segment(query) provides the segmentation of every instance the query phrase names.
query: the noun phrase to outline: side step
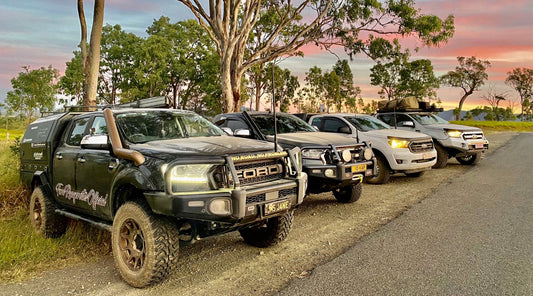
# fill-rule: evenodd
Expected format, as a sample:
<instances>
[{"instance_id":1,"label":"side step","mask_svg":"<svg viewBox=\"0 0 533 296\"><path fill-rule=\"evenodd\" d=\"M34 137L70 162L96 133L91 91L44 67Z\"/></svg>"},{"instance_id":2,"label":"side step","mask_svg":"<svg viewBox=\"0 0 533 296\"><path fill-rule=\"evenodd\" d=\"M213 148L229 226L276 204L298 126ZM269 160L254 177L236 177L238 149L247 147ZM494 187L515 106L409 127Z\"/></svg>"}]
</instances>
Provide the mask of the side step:
<instances>
[{"instance_id":1,"label":"side step","mask_svg":"<svg viewBox=\"0 0 533 296\"><path fill-rule=\"evenodd\" d=\"M64 210L58 209L54 211L58 214L65 216L69 218L86 222L96 227L104 230L111 231L113 225L99 221L93 220L89 218L69 212Z\"/></svg>"}]
</instances>

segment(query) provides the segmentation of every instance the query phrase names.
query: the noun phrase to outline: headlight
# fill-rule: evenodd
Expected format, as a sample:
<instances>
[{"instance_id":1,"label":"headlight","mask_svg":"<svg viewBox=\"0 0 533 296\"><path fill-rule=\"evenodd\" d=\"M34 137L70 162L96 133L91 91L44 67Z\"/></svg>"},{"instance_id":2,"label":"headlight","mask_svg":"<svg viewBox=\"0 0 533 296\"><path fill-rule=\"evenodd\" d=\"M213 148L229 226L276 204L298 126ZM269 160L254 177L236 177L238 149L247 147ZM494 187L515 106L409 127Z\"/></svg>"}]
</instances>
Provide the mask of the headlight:
<instances>
[{"instance_id":1,"label":"headlight","mask_svg":"<svg viewBox=\"0 0 533 296\"><path fill-rule=\"evenodd\" d=\"M192 164L188 165L177 165L172 168L169 174L171 180L166 180L171 183L172 192L186 192L203 191L207 191L212 189L210 185L210 173L213 166L212 164Z\"/></svg>"},{"instance_id":2,"label":"headlight","mask_svg":"<svg viewBox=\"0 0 533 296\"><path fill-rule=\"evenodd\" d=\"M404 139L393 138L389 138L389 145L393 148L408 148L409 144L409 141Z\"/></svg>"},{"instance_id":3,"label":"headlight","mask_svg":"<svg viewBox=\"0 0 533 296\"><path fill-rule=\"evenodd\" d=\"M320 149L305 149L307 150L302 150L302 156L303 158L316 159L322 159L322 158L324 154L324 150Z\"/></svg>"},{"instance_id":4,"label":"headlight","mask_svg":"<svg viewBox=\"0 0 533 296\"><path fill-rule=\"evenodd\" d=\"M462 136L462 132L461 131L453 130L447 130L447 134L449 137L456 138L460 138Z\"/></svg>"}]
</instances>

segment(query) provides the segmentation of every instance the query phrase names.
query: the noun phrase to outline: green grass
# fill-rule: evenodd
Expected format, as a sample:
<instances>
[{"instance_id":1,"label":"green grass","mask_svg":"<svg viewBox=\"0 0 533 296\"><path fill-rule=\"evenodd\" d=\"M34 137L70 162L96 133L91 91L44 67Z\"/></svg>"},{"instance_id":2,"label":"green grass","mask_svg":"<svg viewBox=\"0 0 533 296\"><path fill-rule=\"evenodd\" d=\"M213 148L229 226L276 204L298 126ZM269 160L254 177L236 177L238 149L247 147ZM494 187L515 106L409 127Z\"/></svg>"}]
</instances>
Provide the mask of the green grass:
<instances>
[{"instance_id":1,"label":"green grass","mask_svg":"<svg viewBox=\"0 0 533 296\"><path fill-rule=\"evenodd\" d=\"M480 128L487 131L507 131L528 132L533 132L533 122L520 122L498 121L450 121L450 123L459 124L476 127Z\"/></svg>"},{"instance_id":2,"label":"green grass","mask_svg":"<svg viewBox=\"0 0 533 296\"><path fill-rule=\"evenodd\" d=\"M110 233L90 226L81 222L71 221L65 235L57 239L47 239L35 233L28 218L28 211L21 210L9 219L0 219L0 273L0 282L8 282L20 280L36 274L40 271L78 262L88 262L110 253Z\"/></svg>"},{"instance_id":3,"label":"green grass","mask_svg":"<svg viewBox=\"0 0 533 296\"><path fill-rule=\"evenodd\" d=\"M13 140L17 137L23 138L22 137L24 133L24 130L11 130L13 129L8 130L0 128L0 143L5 142L6 142L7 139L12 140Z\"/></svg>"}]
</instances>

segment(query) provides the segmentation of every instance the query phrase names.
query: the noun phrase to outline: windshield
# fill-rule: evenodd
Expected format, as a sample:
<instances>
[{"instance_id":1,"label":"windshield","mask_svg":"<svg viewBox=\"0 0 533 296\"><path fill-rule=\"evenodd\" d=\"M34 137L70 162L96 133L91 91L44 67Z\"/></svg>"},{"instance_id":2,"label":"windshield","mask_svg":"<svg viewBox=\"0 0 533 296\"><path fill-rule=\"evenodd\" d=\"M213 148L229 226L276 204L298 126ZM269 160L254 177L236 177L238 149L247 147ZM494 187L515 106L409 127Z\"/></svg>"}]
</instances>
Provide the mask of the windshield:
<instances>
[{"instance_id":1,"label":"windshield","mask_svg":"<svg viewBox=\"0 0 533 296\"><path fill-rule=\"evenodd\" d=\"M416 121L423 125L442 124L446 124L449 122L436 115L429 113L416 113L414 114L410 114Z\"/></svg>"},{"instance_id":2,"label":"windshield","mask_svg":"<svg viewBox=\"0 0 533 296\"><path fill-rule=\"evenodd\" d=\"M116 116L117 123L121 128L125 135L128 141L135 143L143 143L151 141L194 137L213 136L217 136L224 135L224 132L210 122L199 115L194 113L181 113L169 111L148 111L146 112L141 112L121 113Z\"/></svg>"},{"instance_id":3,"label":"windshield","mask_svg":"<svg viewBox=\"0 0 533 296\"><path fill-rule=\"evenodd\" d=\"M384 129L388 129L391 127L382 121L370 116L346 116L344 118L354 125L358 130L362 131L379 130Z\"/></svg>"},{"instance_id":4,"label":"windshield","mask_svg":"<svg viewBox=\"0 0 533 296\"><path fill-rule=\"evenodd\" d=\"M276 114L277 120L277 132L280 134L286 133L301 132L317 132L314 128L302 120L292 115L284 114ZM260 130L264 135L274 135L274 119L273 114L257 114L251 116L254 122Z\"/></svg>"}]
</instances>

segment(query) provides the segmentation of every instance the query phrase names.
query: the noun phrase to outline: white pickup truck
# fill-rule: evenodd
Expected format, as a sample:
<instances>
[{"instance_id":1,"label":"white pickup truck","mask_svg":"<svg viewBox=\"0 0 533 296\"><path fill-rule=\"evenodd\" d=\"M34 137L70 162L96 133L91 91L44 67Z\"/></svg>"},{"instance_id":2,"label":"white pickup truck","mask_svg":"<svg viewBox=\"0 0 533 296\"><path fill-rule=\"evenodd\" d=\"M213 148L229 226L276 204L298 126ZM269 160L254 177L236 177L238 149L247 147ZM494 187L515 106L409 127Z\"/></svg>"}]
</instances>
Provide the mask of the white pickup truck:
<instances>
[{"instance_id":1,"label":"white pickup truck","mask_svg":"<svg viewBox=\"0 0 533 296\"><path fill-rule=\"evenodd\" d=\"M377 174L367 179L366 182L376 184L380 184L387 183L391 175L399 173L414 177L421 176L426 170L430 170L432 166L436 163L437 155L433 142L430 136L420 133L394 129L385 123L369 115L348 113L339 113L337 114L320 114L309 117L308 122L323 132L329 132L338 133L364 141L371 142L373 150L377 160Z\"/></svg>"}]
</instances>

